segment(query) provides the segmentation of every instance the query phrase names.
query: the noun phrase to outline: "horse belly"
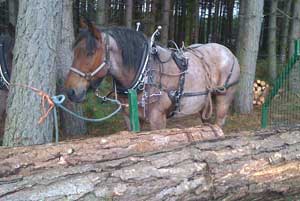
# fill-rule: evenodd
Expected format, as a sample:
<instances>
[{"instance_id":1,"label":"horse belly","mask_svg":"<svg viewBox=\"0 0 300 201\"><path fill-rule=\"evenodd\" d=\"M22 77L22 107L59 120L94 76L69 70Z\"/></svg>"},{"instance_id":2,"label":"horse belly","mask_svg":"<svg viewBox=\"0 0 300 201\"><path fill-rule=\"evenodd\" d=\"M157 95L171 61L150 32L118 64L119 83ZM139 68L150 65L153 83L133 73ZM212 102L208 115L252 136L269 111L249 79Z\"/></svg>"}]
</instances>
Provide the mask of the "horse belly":
<instances>
[{"instance_id":1,"label":"horse belly","mask_svg":"<svg viewBox=\"0 0 300 201\"><path fill-rule=\"evenodd\" d=\"M194 97L182 97L180 104L180 110L179 110L175 113L174 117L183 117L185 116L199 113L203 108L205 104L206 96L196 96Z\"/></svg>"}]
</instances>

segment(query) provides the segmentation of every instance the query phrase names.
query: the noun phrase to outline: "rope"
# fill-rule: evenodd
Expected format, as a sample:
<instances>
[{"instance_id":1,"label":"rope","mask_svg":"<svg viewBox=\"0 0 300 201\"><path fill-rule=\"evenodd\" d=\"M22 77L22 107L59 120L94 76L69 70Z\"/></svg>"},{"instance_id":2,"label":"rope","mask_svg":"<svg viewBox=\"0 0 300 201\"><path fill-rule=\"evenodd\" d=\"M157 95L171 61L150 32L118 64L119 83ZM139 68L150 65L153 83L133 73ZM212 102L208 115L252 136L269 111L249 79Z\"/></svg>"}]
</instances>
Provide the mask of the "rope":
<instances>
[{"instance_id":1,"label":"rope","mask_svg":"<svg viewBox=\"0 0 300 201\"><path fill-rule=\"evenodd\" d=\"M212 81L211 73L210 71L209 64L204 60L204 56L202 52L199 50L198 50L191 48L185 48L186 50L196 56L203 65L205 71L206 87L206 88L208 92L207 96L207 100L205 103L205 105L202 114L202 119L207 120L211 118L213 111L212 94L213 92L218 90L219 87L214 87ZM199 53L201 54L201 58L199 55L196 54Z\"/></svg>"},{"instance_id":2,"label":"rope","mask_svg":"<svg viewBox=\"0 0 300 201\"><path fill-rule=\"evenodd\" d=\"M46 92L30 86L19 84L8 84L11 86L16 86L32 90L34 92L41 97L41 108L42 114L38 121L38 124L42 124L46 119L53 109L54 115L55 137L55 142L58 143L59 137L58 121L57 112L57 107L61 108L64 111L82 120L92 122L101 122L106 120L110 118L116 114L121 110L122 106L122 105L119 100L106 97L104 97L97 95L96 96L103 99L104 102L109 101L119 106L118 107L118 108L110 114L104 117L100 118L89 118L79 115L74 112L63 106L63 102L65 101L65 96L63 95L59 95L50 97ZM46 103L48 103L49 107L47 109L46 107Z\"/></svg>"},{"instance_id":3,"label":"rope","mask_svg":"<svg viewBox=\"0 0 300 201\"><path fill-rule=\"evenodd\" d=\"M104 117L100 118L89 118L81 116L70 110L62 105L65 99L65 96L63 95L58 95L56 96L52 96L52 98L51 98L55 105L54 110L54 118L55 128L56 144L58 141L58 124L56 108L57 107L58 107L64 111L74 116L79 119L90 122L101 122L106 120L110 118L116 114L121 110L122 106L122 104L116 99L112 99L105 97L100 97L104 100L102 101L109 101L118 105L118 107L115 111L108 115Z\"/></svg>"},{"instance_id":4,"label":"rope","mask_svg":"<svg viewBox=\"0 0 300 201\"><path fill-rule=\"evenodd\" d=\"M86 121L93 122L101 122L110 118L116 114L121 110L122 106L122 104L116 99L111 99L106 97L102 97L103 101L109 101L118 105L118 107L115 111L108 115L102 118L90 118L84 117L80 115L79 115L65 107L61 104L64 102L65 98L65 96L63 95L58 95L56 96L52 96L52 100L56 106L60 108L66 112L78 118L79 119Z\"/></svg>"}]
</instances>

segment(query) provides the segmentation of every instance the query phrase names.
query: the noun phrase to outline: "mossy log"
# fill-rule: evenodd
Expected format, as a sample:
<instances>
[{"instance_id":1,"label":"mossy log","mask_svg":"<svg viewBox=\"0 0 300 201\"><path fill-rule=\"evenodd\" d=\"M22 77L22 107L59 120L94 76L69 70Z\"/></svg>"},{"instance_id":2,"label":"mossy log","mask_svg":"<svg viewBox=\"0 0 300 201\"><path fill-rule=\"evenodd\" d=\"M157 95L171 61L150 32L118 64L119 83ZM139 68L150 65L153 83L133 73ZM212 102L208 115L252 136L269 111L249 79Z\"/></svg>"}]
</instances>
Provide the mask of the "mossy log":
<instances>
[{"instance_id":1,"label":"mossy log","mask_svg":"<svg viewBox=\"0 0 300 201\"><path fill-rule=\"evenodd\" d=\"M0 148L0 200L127 200L259 200L298 200L300 193L300 128L253 132L246 132L224 136L220 128L213 126L203 126L193 128L156 131L134 134L123 132L107 137L93 138L60 143L56 145L52 144L28 147L6 148Z\"/></svg>"}]
</instances>

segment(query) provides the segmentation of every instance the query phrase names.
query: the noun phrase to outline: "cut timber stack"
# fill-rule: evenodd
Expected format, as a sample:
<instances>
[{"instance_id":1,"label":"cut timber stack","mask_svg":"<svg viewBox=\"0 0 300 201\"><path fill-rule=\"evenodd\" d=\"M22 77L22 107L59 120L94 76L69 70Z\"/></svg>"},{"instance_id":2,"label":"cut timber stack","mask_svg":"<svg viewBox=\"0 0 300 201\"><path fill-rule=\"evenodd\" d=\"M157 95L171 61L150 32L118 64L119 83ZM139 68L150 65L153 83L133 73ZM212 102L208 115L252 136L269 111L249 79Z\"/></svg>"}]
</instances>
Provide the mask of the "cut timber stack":
<instances>
[{"instance_id":1,"label":"cut timber stack","mask_svg":"<svg viewBox=\"0 0 300 201\"><path fill-rule=\"evenodd\" d=\"M264 81L260 80L256 80L253 85L253 104L256 105L262 105L265 101L266 96L268 95L269 89L270 88L268 84Z\"/></svg>"}]
</instances>

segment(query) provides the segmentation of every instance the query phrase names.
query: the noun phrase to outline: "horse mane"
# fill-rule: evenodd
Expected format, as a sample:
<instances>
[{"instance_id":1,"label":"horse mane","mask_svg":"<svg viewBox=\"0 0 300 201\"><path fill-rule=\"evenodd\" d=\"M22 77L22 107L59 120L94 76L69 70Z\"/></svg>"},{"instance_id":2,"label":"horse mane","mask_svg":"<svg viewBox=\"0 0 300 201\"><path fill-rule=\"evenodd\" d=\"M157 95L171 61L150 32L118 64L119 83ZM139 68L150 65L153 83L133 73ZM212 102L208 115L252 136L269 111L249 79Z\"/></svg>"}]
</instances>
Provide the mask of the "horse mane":
<instances>
[{"instance_id":1,"label":"horse mane","mask_svg":"<svg viewBox=\"0 0 300 201\"><path fill-rule=\"evenodd\" d=\"M123 66L128 69L132 68L134 69L138 69L144 52L145 44L147 41L146 37L140 32L131 29L120 27L115 27L111 28L107 28L102 30L103 32L108 34L113 37L116 42L119 49L121 49L122 54ZM75 47L82 39L86 38L86 48L88 55L94 54L97 47L96 39L91 32L87 29L81 29L73 47Z\"/></svg>"},{"instance_id":2,"label":"horse mane","mask_svg":"<svg viewBox=\"0 0 300 201\"><path fill-rule=\"evenodd\" d=\"M143 33L136 31L132 29L117 27L113 27L115 28L110 28L103 31L105 32L112 36L115 40L118 46L118 48L120 48L122 52L122 58L124 67L129 68L137 69L140 67L140 63L144 52L145 47L145 43L147 43L147 40Z\"/></svg>"}]
</instances>

